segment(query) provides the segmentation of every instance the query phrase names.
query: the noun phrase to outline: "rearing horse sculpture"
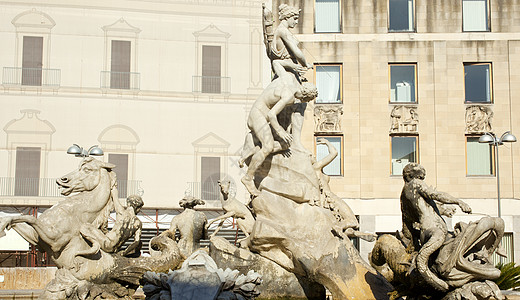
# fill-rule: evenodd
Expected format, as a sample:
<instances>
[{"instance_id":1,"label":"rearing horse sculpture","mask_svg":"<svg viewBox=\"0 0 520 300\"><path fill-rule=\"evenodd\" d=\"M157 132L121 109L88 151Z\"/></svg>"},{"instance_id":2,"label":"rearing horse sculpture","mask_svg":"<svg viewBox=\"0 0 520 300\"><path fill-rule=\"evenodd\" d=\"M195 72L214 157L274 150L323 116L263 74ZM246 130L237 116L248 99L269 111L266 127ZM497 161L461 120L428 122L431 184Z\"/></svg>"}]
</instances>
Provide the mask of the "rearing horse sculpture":
<instances>
[{"instance_id":1,"label":"rearing horse sculpture","mask_svg":"<svg viewBox=\"0 0 520 300\"><path fill-rule=\"evenodd\" d=\"M32 244L37 245L51 256L58 267L71 268L75 263L75 257L79 251L86 250L88 246L80 234L81 224L88 223L100 228L106 222L113 204L113 199L117 199L116 174L111 170L116 166L87 156L80 164L78 169L58 179L57 184L62 188L61 195L68 196L73 193L77 193L56 204L41 214L38 218L28 215L0 218L0 234L5 229L13 228L17 232L26 240Z\"/></svg>"}]
</instances>

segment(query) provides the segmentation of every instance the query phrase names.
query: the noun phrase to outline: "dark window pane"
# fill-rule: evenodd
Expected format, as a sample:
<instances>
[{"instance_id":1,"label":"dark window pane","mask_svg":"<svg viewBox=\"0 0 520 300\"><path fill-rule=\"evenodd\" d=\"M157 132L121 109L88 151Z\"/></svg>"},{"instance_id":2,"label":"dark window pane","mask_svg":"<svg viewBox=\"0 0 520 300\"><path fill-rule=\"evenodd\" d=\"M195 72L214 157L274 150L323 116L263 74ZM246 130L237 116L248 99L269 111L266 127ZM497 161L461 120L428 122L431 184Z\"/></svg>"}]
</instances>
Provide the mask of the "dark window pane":
<instances>
[{"instance_id":1,"label":"dark window pane","mask_svg":"<svg viewBox=\"0 0 520 300\"><path fill-rule=\"evenodd\" d=\"M416 137L392 137L392 175L402 175L402 170L408 163L417 162L417 154Z\"/></svg>"},{"instance_id":2,"label":"dark window pane","mask_svg":"<svg viewBox=\"0 0 520 300\"><path fill-rule=\"evenodd\" d=\"M413 0L389 0L389 29L393 31L410 31L414 29L413 22Z\"/></svg>"},{"instance_id":3,"label":"dark window pane","mask_svg":"<svg viewBox=\"0 0 520 300\"><path fill-rule=\"evenodd\" d=\"M464 66L465 74L465 102L491 102L490 72L489 64L469 64Z\"/></svg>"},{"instance_id":4,"label":"dark window pane","mask_svg":"<svg viewBox=\"0 0 520 300\"><path fill-rule=\"evenodd\" d=\"M390 84L391 88L390 93L390 102L416 102L415 95L415 89L416 91L415 82L415 65L390 65Z\"/></svg>"}]
</instances>

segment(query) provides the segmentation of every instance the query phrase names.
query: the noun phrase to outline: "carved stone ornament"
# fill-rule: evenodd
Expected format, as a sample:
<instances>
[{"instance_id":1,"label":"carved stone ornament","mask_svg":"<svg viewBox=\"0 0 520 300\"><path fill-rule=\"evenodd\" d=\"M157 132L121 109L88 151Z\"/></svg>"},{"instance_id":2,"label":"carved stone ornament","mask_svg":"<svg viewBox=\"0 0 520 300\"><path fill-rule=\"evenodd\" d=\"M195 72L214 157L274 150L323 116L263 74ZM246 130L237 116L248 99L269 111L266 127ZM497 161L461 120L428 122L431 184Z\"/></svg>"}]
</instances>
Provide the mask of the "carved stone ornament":
<instances>
[{"instance_id":1,"label":"carved stone ornament","mask_svg":"<svg viewBox=\"0 0 520 300\"><path fill-rule=\"evenodd\" d=\"M392 110L390 115L391 119L391 124L390 133L416 133L418 130L418 115L416 106L404 106L398 105L400 106L394 106Z\"/></svg>"},{"instance_id":2,"label":"carved stone ornament","mask_svg":"<svg viewBox=\"0 0 520 300\"><path fill-rule=\"evenodd\" d=\"M492 131L491 121L493 117L493 112L490 107L486 106L476 105L466 106L466 113L465 117L466 127L465 131L467 134L488 132Z\"/></svg>"},{"instance_id":3,"label":"carved stone ornament","mask_svg":"<svg viewBox=\"0 0 520 300\"><path fill-rule=\"evenodd\" d=\"M341 104L337 105L331 104L327 104L323 105L316 105L314 109L315 125L315 132L341 132L341 115L343 115L343 108Z\"/></svg>"}]
</instances>

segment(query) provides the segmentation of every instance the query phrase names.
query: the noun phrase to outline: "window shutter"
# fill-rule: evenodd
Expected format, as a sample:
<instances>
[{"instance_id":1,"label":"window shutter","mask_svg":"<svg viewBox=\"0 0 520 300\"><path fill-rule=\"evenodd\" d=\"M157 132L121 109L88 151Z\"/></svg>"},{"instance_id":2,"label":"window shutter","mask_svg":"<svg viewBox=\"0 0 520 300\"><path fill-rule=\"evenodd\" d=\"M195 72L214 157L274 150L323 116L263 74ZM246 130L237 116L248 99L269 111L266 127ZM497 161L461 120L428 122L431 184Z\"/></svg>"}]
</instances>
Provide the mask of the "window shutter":
<instances>
[{"instance_id":1,"label":"window shutter","mask_svg":"<svg viewBox=\"0 0 520 300\"><path fill-rule=\"evenodd\" d=\"M41 148L37 147L16 147L16 159L15 182L15 195L20 196L38 196L39 187L40 169Z\"/></svg>"},{"instance_id":2,"label":"window shutter","mask_svg":"<svg viewBox=\"0 0 520 300\"><path fill-rule=\"evenodd\" d=\"M108 162L117 166L114 170L117 176L118 190L118 194L119 198L126 198L128 195L128 154L108 154Z\"/></svg>"}]
</instances>

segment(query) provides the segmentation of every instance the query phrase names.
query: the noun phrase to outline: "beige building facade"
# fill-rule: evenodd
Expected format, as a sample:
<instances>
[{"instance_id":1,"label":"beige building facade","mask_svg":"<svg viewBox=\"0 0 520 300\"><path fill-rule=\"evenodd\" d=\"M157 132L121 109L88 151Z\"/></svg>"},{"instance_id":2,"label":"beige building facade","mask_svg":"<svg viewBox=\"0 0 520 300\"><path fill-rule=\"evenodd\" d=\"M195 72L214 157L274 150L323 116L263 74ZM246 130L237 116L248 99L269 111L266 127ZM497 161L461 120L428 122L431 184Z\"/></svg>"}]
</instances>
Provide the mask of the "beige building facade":
<instances>
[{"instance_id":1,"label":"beige building facade","mask_svg":"<svg viewBox=\"0 0 520 300\"><path fill-rule=\"evenodd\" d=\"M475 213L466 216L459 209L453 219L447 221L449 227L460 221L468 222L479 219L484 215L498 216L496 164L497 160L490 145L478 143L478 139L484 132L493 132L499 136L508 130L519 136L520 56L520 7L516 1L472 0L441 1L437 0L384 0L366 1L344 0L301 0L297 1L273 1L273 12L277 20L278 4L285 3L301 8L299 23L295 31L308 60L313 61L315 68L307 73L309 80L316 83L319 93L318 100L307 109L304 131L304 144L320 156L322 151L315 141L320 137L328 138L342 152L335 165L329 168L332 189L349 204L359 217L362 229L374 232L394 232L401 228L399 199L403 181L400 171L409 162L418 162L426 168L426 182L440 191L444 191L469 203ZM504 143L499 149L501 214L507 224L504 246L510 254L508 260L520 261L520 205L519 172L520 150L515 143ZM360 242L363 257L374 247L372 243Z\"/></svg>"},{"instance_id":2,"label":"beige building facade","mask_svg":"<svg viewBox=\"0 0 520 300\"><path fill-rule=\"evenodd\" d=\"M144 225L152 234L169 227L170 219L181 211L178 202L185 194L203 198L210 217L221 212L217 179L240 179L242 172L237 163L247 128L245 122L251 105L270 78L268 63L265 57L261 19L261 2L256 0L146 1L15 1L0 3L0 36L3 42L0 51L0 65L2 69L0 124L0 215L24 213L36 215L61 199L55 180L76 168L81 160L65 152L74 143L87 150L97 144L105 153L100 159L116 164L120 199L132 194L142 194L146 208L141 215ZM2 251L26 251L30 246L12 231L0 243ZM242 185L233 184L232 188L237 197L247 196Z\"/></svg>"},{"instance_id":3,"label":"beige building facade","mask_svg":"<svg viewBox=\"0 0 520 300\"><path fill-rule=\"evenodd\" d=\"M149 235L168 227L170 219L181 211L177 202L187 193L202 198L210 218L220 212L215 180L230 179L237 198L246 199L248 195L238 179L244 175L237 162L247 128L246 121L250 106L270 80L270 71L263 42L260 0L99 1L89 2L48 0L0 2L0 33L3 43L0 53L2 72L0 123L0 216L22 212L37 214L61 199L54 180L74 169L81 160L65 152L74 143L87 149L98 144L106 153L101 159L117 164L121 199L132 193L143 194L145 209L141 216ZM333 191L347 202L359 217L362 230L379 233L394 232L402 227L399 198L403 182L400 172L405 164L412 161L420 162L427 170L426 183L464 200L472 206L474 215L457 214L447 222L450 228L458 221L470 222L486 215L497 216L497 181L493 151L487 146L476 142L483 132L502 133L509 130L518 135L520 104L515 104L520 92L520 5L492 0L373 0L322 0L280 1L267 2L276 17L278 4L286 3L302 8L299 25L294 30L307 58L315 67L305 75L318 86L320 97L307 107L302 138L305 146L318 157L326 153L316 143L317 138L326 137L341 153L327 169ZM510 260L520 261L520 192L518 188L520 153L516 144L499 146L501 200L507 235L504 243ZM10 232L0 245L3 251L28 250L28 244ZM373 244L361 241L358 246L364 258L372 248Z\"/></svg>"}]
</instances>

